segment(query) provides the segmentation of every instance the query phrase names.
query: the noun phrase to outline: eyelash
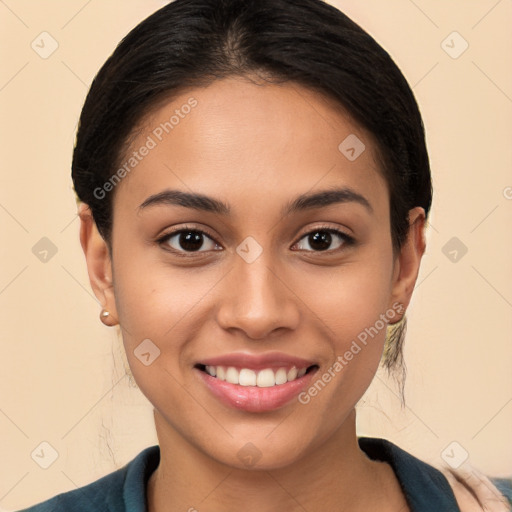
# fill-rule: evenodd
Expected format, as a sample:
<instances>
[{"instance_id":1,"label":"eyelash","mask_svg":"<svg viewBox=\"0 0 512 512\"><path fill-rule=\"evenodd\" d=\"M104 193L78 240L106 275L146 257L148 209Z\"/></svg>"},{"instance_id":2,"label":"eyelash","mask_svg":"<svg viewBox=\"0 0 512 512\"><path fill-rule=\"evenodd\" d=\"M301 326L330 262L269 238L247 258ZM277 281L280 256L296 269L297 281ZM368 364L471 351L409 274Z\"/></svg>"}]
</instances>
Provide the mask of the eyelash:
<instances>
[{"instance_id":1,"label":"eyelash","mask_svg":"<svg viewBox=\"0 0 512 512\"><path fill-rule=\"evenodd\" d=\"M343 240L342 246L334 250L330 249L324 251L302 250L300 251L304 252L321 254L325 253L330 254L343 250L343 248L355 245L356 241L354 238L340 230L327 226L319 226L303 234L293 245L295 245L304 238L318 232L326 232L337 235ZM167 233L158 238L156 241L159 245L162 245L175 235L185 232L191 232L205 235L218 245L214 237L207 231L193 227L185 226ZM167 247L166 250L180 257L188 258L193 257L197 254L203 253L209 251L179 251L173 248Z\"/></svg>"}]
</instances>

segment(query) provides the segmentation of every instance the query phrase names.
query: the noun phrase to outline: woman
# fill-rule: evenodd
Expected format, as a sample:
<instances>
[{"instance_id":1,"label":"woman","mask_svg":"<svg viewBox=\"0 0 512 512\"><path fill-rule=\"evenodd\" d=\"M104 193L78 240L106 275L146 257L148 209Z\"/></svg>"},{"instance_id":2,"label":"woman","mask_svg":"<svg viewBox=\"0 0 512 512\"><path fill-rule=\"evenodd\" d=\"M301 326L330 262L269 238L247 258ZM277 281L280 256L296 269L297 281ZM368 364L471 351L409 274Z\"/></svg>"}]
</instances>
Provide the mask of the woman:
<instances>
[{"instance_id":1,"label":"woman","mask_svg":"<svg viewBox=\"0 0 512 512\"><path fill-rule=\"evenodd\" d=\"M382 438L357 438L355 406L369 386L381 361L391 371L400 371L405 318L425 248L424 230L432 199L431 177L421 117L408 83L385 51L364 31L336 9L318 0L176 0L149 17L126 36L95 78L82 110L71 171L79 201L80 237L94 294L104 307L99 316L106 325L120 325L126 353L135 381L153 406L159 445L146 449L125 467L89 485L28 509L32 511L257 511L291 510L409 511L508 510L492 482L469 488Z\"/></svg>"}]
</instances>

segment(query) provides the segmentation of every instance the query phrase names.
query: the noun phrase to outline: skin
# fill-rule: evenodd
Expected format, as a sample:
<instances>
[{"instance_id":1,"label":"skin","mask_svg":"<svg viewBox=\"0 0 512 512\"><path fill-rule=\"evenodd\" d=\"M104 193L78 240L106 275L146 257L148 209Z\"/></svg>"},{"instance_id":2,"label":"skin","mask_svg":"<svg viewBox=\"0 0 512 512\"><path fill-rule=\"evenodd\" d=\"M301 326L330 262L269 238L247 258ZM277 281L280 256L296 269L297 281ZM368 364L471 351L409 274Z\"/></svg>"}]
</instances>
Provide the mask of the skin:
<instances>
[{"instance_id":1,"label":"skin","mask_svg":"<svg viewBox=\"0 0 512 512\"><path fill-rule=\"evenodd\" d=\"M320 377L363 331L398 302L408 307L425 248L423 208L410 210L408 239L397 255L392 250L387 185L379 170L373 138L326 98L297 84L261 85L237 77L186 92L148 114L130 149L141 148L154 128L167 119L192 96L199 104L115 187L112 254L98 232L87 205L80 205L81 239L92 287L100 303L111 313L110 326L119 323L130 368L138 385L154 407L155 424L161 450L161 462L148 483L148 504L150 512L196 510L205 511L323 511L410 510L389 464L370 460L357 446L355 406L371 383L381 359L387 330L383 328L306 406L295 400L274 411L254 414L223 405L202 383L193 367L199 360L232 352L263 353L277 350L317 362ZM299 194L323 190L332 186L352 188L367 199L373 211L356 202L340 203L282 216L281 207ZM166 189L201 192L231 205L230 217L169 204L138 209L147 198ZM156 241L163 233L186 226L209 231L199 252L187 252L179 243L179 235L161 244ZM307 234L324 225L350 234L357 242L351 247L335 234L327 251L316 250ZM356 134L367 148L355 161L349 161L337 148L349 134ZM149 337L162 353L147 367L134 356L135 348ZM264 250L250 265L235 250L250 235ZM257 447L261 458L249 468L238 455L248 441ZM166 247L189 255L188 259L171 253ZM390 323L400 320L400 313Z\"/></svg>"}]
</instances>

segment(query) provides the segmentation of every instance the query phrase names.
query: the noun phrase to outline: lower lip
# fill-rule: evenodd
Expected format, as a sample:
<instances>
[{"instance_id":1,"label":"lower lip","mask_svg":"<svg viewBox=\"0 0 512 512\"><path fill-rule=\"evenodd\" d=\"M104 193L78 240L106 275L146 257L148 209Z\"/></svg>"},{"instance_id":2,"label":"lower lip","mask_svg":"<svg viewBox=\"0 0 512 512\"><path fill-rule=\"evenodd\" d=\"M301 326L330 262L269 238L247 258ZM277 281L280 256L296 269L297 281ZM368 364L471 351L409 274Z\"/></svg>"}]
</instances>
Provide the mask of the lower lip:
<instances>
[{"instance_id":1,"label":"lower lip","mask_svg":"<svg viewBox=\"0 0 512 512\"><path fill-rule=\"evenodd\" d=\"M244 386L230 383L211 376L207 373L195 367L203 381L213 394L225 404L231 407L249 412L263 412L275 410L283 406L289 402L301 392L304 388L308 386L311 379L319 368L315 368L303 376L287 383L270 387Z\"/></svg>"}]
</instances>

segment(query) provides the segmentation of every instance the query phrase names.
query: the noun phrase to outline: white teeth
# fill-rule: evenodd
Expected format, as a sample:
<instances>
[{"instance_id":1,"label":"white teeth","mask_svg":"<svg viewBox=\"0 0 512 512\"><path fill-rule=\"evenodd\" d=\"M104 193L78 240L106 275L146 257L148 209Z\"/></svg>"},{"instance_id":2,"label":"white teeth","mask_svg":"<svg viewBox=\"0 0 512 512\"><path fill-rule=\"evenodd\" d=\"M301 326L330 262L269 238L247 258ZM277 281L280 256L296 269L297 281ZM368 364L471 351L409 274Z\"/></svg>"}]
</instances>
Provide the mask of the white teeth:
<instances>
[{"instance_id":1,"label":"white teeth","mask_svg":"<svg viewBox=\"0 0 512 512\"><path fill-rule=\"evenodd\" d=\"M287 377L288 381L291 381L296 379L298 372L296 367L292 367L288 372Z\"/></svg>"},{"instance_id":2,"label":"white teeth","mask_svg":"<svg viewBox=\"0 0 512 512\"><path fill-rule=\"evenodd\" d=\"M275 374L275 384L279 385L287 382L287 373L285 369L284 368L280 368Z\"/></svg>"},{"instance_id":3,"label":"white teeth","mask_svg":"<svg viewBox=\"0 0 512 512\"><path fill-rule=\"evenodd\" d=\"M274 371L271 369L264 369L259 372L257 378L257 386L260 387L270 387L275 385L276 384Z\"/></svg>"},{"instance_id":4,"label":"white teeth","mask_svg":"<svg viewBox=\"0 0 512 512\"><path fill-rule=\"evenodd\" d=\"M238 384L239 382L239 373L236 369L232 367L228 367L226 371L226 373L225 380L230 383L234 384Z\"/></svg>"},{"instance_id":5,"label":"white teeth","mask_svg":"<svg viewBox=\"0 0 512 512\"><path fill-rule=\"evenodd\" d=\"M238 383L243 386L255 386L257 382L257 378L256 374L253 370L249 369L241 369L239 375L239 381Z\"/></svg>"},{"instance_id":6,"label":"white teeth","mask_svg":"<svg viewBox=\"0 0 512 512\"><path fill-rule=\"evenodd\" d=\"M264 369L257 372L251 369L243 368L239 370L234 367L212 366L205 366L206 372L213 377L226 381L232 384L238 384L244 386L271 387L277 385L281 385L292 381L305 375L307 368L298 369L294 367L287 371L286 368L279 368L276 371L270 368Z\"/></svg>"}]
</instances>

